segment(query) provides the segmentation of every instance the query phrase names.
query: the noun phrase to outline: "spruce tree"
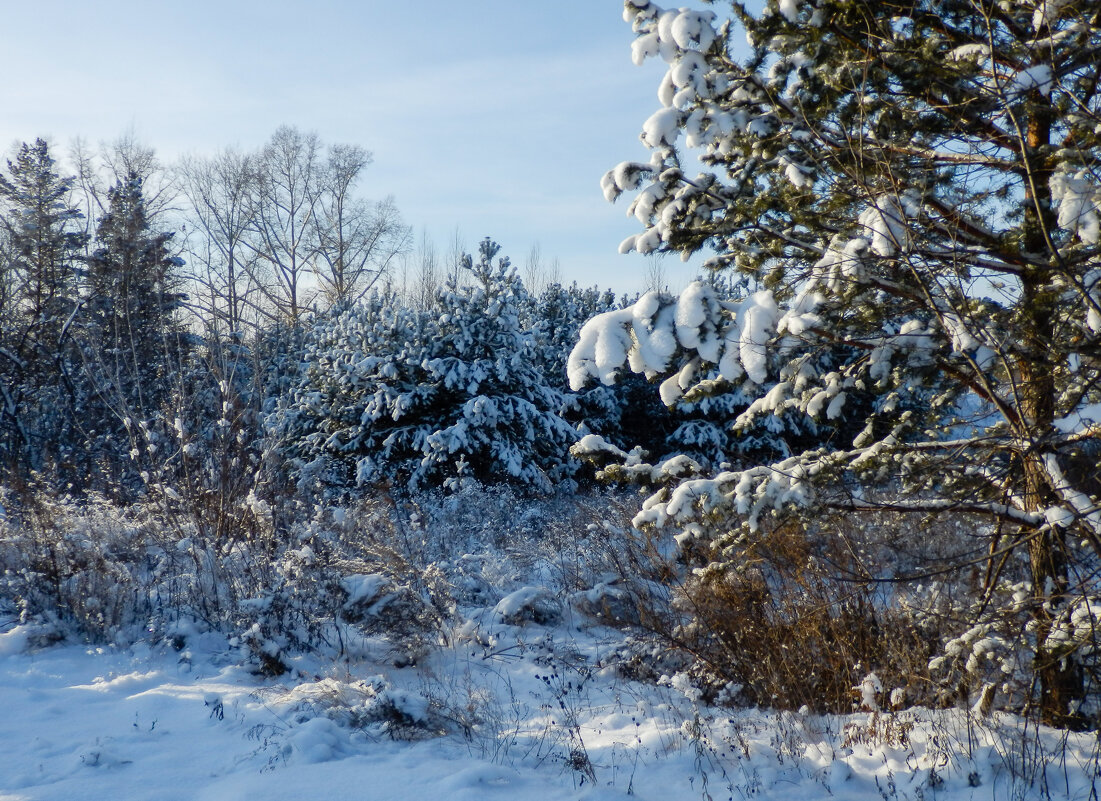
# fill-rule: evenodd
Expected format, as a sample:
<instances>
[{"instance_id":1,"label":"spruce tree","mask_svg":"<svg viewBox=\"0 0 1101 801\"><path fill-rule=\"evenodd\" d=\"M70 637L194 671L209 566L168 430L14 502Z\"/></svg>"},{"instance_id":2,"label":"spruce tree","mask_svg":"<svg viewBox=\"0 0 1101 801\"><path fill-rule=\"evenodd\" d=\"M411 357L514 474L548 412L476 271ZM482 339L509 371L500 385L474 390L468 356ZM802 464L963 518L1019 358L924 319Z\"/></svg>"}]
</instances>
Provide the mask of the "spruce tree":
<instances>
[{"instance_id":1,"label":"spruce tree","mask_svg":"<svg viewBox=\"0 0 1101 801\"><path fill-rule=\"evenodd\" d=\"M2 410L4 449L10 457L22 453L22 468L41 469L45 461L65 461L65 451L72 447L67 431L73 410L68 384L73 365L73 351L64 338L65 328L79 305L78 271L86 239L77 222L84 216L69 202L74 180L58 174L47 143L38 138L33 145L23 143L13 161L8 161L8 175L0 175L0 197L4 247L2 330L0 336L0 383L4 384Z\"/></svg>"},{"instance_id":2,"label":"spruce tree","mask_svg":"<svg viewBox=\"0 0 1101 801\"><path fill-rule=\"evenodd\" d=\"M177 273L183 262L168 250L173 233L152 231L147 220L141 178L133 174L109 190L107 210L96 228L96 246L86 261L87 314L83 316L82 345L90 391L96 399L95 410L88 413L88 434L108 460L127 459L137 427L159 416L185 351L186 339L176 315L184 297L177 289Z\"/></svg>"},{"instance_id":3,"label":"spruce tree","mask_svg":"<svg viewBox=\"0 0 1101 801\"><path fill-rule=\"evenodd\" d=\"M76 223L83 215L69 201L74 179L63 178L57 173L46 142L38 138L34 145L22 144L14 162L8 161L8 176L0 176L0 196L6 208L3 216L12 268L16 272L20 302L16 311L25 318L28 340L24 347L48 346L57 342L60 328L75 306L77 297L77 264L86 240Z\"/></svg>"}]
</instances>

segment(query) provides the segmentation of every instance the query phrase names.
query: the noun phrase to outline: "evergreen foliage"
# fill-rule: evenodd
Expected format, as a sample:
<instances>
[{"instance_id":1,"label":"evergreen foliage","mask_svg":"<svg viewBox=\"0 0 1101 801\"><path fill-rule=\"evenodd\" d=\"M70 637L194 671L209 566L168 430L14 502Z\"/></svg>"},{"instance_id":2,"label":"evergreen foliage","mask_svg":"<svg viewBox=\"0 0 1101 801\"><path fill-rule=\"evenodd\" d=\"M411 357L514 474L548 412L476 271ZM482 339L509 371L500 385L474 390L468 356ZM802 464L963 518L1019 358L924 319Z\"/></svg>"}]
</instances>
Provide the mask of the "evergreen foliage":
<instances>
[{"instance_id":1,"label":"evergreen foliage","mask_svg":"<svg viewBox=\"0 0 1101 801\"><path fill-rule=\"evenodd\" d=\"M128 475L136 446L148 446L154 436L154 421L165 418L164 404L177 383L188 340L175 315L185 296L177 290L177 274L183 260L171 254L168 245L174 233L153 231L147 219L141 179L135 173L108 190L109 205L96 229L96 246L86 261L86 310L80 319L79 339L84 366L83 377L87 401L82 411L87 453L113 483Z\"/></svg>"},{"instance_id":2,"label":"evergreen foliage","mask_svg":"<svg viewBox=\"0 0 1101 801\"><path fill-rule=\"evenodd\" d=\"M178 362L181 331L173 316L184 298L175 288L176 272L183 264L182 259L171 254L167 245L175 234L151 231L146 216L141 179L132 174L127 181L119 183L109 191L109 208L97 226L95 248L87 260L87 283L94 335L99 344L101 377L138 408L152 408L167 389L165 378L171 363Z\"/></svg>"},{"instance_id":3,"label":"evergreen foliage","mask_svg":"<svg viewBox=\"0 0 1101 801\"><path fill-rule=\"evenodd\" d=\"M8 161L9 176L0 176L0 198L5 202L4 227L8 252L7 269L14 273L11 279L19 296L19 302L12 305L11 314L24 319L26 341L19 343L28 354L37 348L46 348L50 355L59 339L61 327L75 306L77 291L77 265L87 238L77 227L82 214L70 202L74 179L61 177L56 171L46 141L39 139L32 145L22 144L14 162Z\"/></svg>"},{"instance_id":4,"label":"evergreen foliage","mask_svg":"<svg viewBox=\"0 0 1101 801\"><path fill-rule=\"evenodd\" d=\"M469 477L491 482L508 481L543 493L569 479L575 469L566 451L576 436L573 427L560 416L565 394L547 380L541 366L538 336L521 321L521 311L532 302L506 258L493 261L499 246L485 239L476 261L465 255L460 266L465 283L451 282L436 295L434 306L423 312L402 305L390 294L373 293L360 304L321 317L307 337L304 374L289 403L275 421L275 430L308 474L317 470L341 484L376 483L396 478L414 488Z\"/></svg>"},{"instance_id":5,"label":"evergreen foliage","mask_svg":"<svg viewBox=\"0 0 1101 801\"><path fill-rule=\"evenodd\" d=\"M87 238L80 229L81 212L70 202L74 179L59 176L46 142L40 138L32 145L22 144L14 160L8 162L8 176L0 175L0 229L4 249L0 253L0 422L0 452L6 460L11 459L32 470L41 470L46 462L67 461L72 444L73 408L70 377L77 364L65 331L79 305L79 266Z\"/></svg>"},{"instance_id":6,"label":"evergreen foliage","mask_svg":"<svg viewBox=\"0 0 1101 801\"><path fill-rule=\"evenodd\" d=\"M709 267L740 271L757 291L740 300L717 296L698 283L673 302L647 295L626 312L605 316L583 335L572 362L575 387L592 377L611 382L619 365L664 378L663 398L711 395L716 376L753 400L734 424L741 431L777 414L851 422L858 435L702 479L683 481L679 472L634 465L630 470L673 478L671 487L652 498L636 523L686 527L723 549L787 516L834 510L853 515L888 510L917 518L962 509L990 519L986 579L968 622L972 632L948 651L961 667L951 681L979 682L967 649L993 631L1030 653L1040 692L1016 702L1038 704L1047 723L1085 725L1095 673L1096 566L1101 558L1101 489L1096 482L1101 400L1101 251L1101 135L1101 9L1090 3L1013 3L960 0L896 2L770 0L759 14L734 2L734 19L716 26L713 12L663 9L647 0L626 0L625 17L636 30L635 61L657 55L670 65L658 93L663 107L646 121L641 139L653 151L650 162L620 164L602 180L608 200L637 190L631 211L646 227L620 247L641 252L716 250ZM1013 578L1014 553L1027 563L1028 601L991 611L996 594ZM738 58L734 25L742 25L752 50ZM688 174L688 150L695 150L704 172ZM998 628L1022 613L1030 619L1024 629ZM729 517L744 519L746 530L709 523ZM866 407L854 402L862 392L873 396Z\"/></svg>"}]
</instances>

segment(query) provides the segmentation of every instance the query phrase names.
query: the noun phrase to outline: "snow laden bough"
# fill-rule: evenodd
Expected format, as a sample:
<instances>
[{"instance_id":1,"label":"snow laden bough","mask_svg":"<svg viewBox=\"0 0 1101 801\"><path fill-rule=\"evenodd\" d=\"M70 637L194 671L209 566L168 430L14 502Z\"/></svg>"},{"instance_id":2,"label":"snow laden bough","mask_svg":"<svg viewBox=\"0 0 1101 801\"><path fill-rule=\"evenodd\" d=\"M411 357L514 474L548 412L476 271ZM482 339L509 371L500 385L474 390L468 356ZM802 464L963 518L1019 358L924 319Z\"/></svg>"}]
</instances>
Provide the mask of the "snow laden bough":
<instances>
[{"instance_id":1,"label":"snow laden bough","mask_svg":"<svg viewBox=\"0 0 1101 801\"><path fill-rule=\"evenodd\" d=\"M740 300L721 298L710 284L696 282L676 298L651 293L629 308L608 312L588 321L569 359L570 384L577 389L594 380L609 384L626 369L652 378L667 405L700 393L735 391L753 399L732 425L743 433L767 418L788 415L827 425L835 436L847 417L857 417L851 443L822 437L820 444L775 461L709 473L683 453L648 464L639 448L627 452L594 433L584 437L571 448L576 456L604 466L604 477L641 482L656 488L631 522L637 527L669 532L681 549L730 554L742 531L765 533L785 518L831 512L976 513L1026 532L1081 532L1079 547L1089 548L1098 503L1066 477L1066 451L1048 453L1044 465L1062 494L1039 512L1011 496L1010 504L981 490L1003 458L996 450L998 424L980 398L956 392L951 406L937 408L935 392L922 386L937 358L957 354L967 330L960 322L936 326L910 320L894 332L838 347L818 316L828 305L822 296L809 300L805 291L781 306L767 290ZM1032 596L1027 582L1016 585L1016 607L995 608L976 602L974 623L929 664L935 677L949 683L976 677L992 698L997 690L1021 701L1030 678L1020 673L1021 645L1004 631L1006 618L1027 619ZM1042 642L1025 649L1037 653L1074 654L1092 664L1100 655L1093 645L1099 602L1086 586L1057 613ZM1064 445L1097 436L1101 418L1098 404L1084 404L1054 424ZM989 666L1002 670L1000 684L990 684ZM945 422L941 430L923 427L938 418ZM832 362L819 358L824 349L836 357Z\"/></svg>"},{"instance_id":2,"label":"snow laden bough","mask_svg":"<svg viewBox=\"0 0 1101 801\"><path fill-rule=\"evenodd\" d=\"M666 406L697 395L738 389L753 400L733 422L734 431L746 431L763 418L798 410L810 420L833 421L842 416L847 394L844 387L853 384L835 371L816 376L817 360L796 358L785 366L779 363L791 353L796 333L801 334L818 319L812 310L819 300L811 294L802 295L786 310L782 310L769 290L759 291L740 301L720 297L711 283L694 282L676 299L651 291L630 307L601 314L585 324L567 365L571 386L577 391L593 378L610 385L625 367L654 380L661 378L659 393ZM701 513L711 513L728 506L747 516L750 527L757 527L762 510L810 502L812 495L805 473L817 471L797 456L767 468L722 472L712 478L699 478L700 465L679 455L656 465L643 464L638 450L628 454L593 434L582 439L573 449L578 456L618 458L623 475L665 485L673 478L682 482L671 491L666 487L650 498L635 524L678 522L687 524Z\"/></svg>"}]
</instances>

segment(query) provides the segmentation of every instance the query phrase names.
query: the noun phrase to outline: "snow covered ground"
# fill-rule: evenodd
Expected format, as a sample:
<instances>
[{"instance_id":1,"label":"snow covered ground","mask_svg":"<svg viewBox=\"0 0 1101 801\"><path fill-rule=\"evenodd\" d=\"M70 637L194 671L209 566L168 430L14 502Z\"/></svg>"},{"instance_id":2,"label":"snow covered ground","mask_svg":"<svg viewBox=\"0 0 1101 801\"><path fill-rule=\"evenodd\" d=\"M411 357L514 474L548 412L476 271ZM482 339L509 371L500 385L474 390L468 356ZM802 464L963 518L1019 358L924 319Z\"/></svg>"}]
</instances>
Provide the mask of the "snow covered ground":
<instances>
[{"instance_id":1,"label":"snow covered ground","mask_svg":"<svg viewBox=\"0 0 1101 801\"><path fill-rule=\"evenodd\" d=\"M659 687L626 680L604 663L617 635L604 628L579 626L570 613L550 624L509 625L505 613L538 595L528 591L498 609L485 608L419 665L399 668L388 662L325 663L302 658L280 679L256 677L238 665L226 640L214 634L194 636L183 651L140 644L120 650L69 644L33 648L33 631L0 622L0 801L128 799L295 799L616 799L924 799L1097 798L1098 736L1026 731L1012 718L981 722L959 712L862 713L842 718L793 713L719 710L695 705L691 688L676 675Z\"/></svg>"}]
</instances>

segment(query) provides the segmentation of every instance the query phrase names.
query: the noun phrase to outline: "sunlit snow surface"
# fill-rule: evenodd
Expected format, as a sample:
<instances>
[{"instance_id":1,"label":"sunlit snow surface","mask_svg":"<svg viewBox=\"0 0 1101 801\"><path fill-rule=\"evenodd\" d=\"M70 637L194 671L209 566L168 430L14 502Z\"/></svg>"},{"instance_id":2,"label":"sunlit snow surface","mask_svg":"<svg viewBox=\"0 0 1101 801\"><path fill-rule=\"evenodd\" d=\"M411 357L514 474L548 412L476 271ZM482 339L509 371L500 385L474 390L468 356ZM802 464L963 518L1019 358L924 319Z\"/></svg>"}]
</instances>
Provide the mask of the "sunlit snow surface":
<instances>
[{"instance_id":1,"label":"sunlit snow surface","mask_svg":"<svg viewBox=\"0 0 1101 801\"><path fill-rule=\"evenodd\" d=\"M1088 798L1095 779L1089 766L1095 736L1070 737L1064 760L1056 733L1043 735L1041 752L1023 751L1017 721L1004 717L998 729L958 712L917 712L825 718L806 714L719 710L695 705L691 687L677 674L658 687L632 682L598 666L620 636L605 628L582 628L566 603L554 626L496 624L490 609L474 610L454 635L456 646L441 648L422 666L398 669L383 663L299 661L294 676L260 680L228 661L226 643L214 635L194 639L184 652L139 646L121 650L66 644L27 650L35 632L0 622L0 750L0 800L61 799L101 800L356 799L654 799L942 799L1036 798L1037 783L1046 758L1046 788L1052 798ZM413 726L396 740L380 725L357 725L344 713L368 687L384 685L398 709L454 722L465 715L470 728L435 735Z\"/></svg>"}]
</instances>

